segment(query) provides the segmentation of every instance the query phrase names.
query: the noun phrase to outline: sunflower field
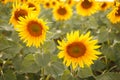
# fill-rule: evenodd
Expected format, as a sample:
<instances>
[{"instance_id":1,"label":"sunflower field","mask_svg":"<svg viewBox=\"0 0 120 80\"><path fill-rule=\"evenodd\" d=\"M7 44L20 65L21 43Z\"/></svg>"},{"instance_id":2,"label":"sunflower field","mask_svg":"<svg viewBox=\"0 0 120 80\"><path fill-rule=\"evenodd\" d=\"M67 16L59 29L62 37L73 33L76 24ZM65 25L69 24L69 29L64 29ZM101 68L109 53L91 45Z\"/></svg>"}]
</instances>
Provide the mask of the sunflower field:
<instances>
[{"instance_id":1,"label":"sunflower field","mask_svg":"<svg viewBox=\"0 0 120 80\"><path fill-rule=\"evenodd\" d=\"M0 80L120 80L120 0L1 0L0 3Z\"/></svg>"}]
</instances>

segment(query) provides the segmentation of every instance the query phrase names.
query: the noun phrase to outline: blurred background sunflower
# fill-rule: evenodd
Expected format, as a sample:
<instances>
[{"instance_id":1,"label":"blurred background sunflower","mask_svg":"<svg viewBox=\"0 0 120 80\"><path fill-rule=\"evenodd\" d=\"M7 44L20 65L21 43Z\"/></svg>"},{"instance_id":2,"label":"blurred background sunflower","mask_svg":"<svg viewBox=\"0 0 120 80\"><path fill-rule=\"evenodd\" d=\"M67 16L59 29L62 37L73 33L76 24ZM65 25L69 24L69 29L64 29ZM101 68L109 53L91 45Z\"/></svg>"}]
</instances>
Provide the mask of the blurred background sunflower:
<instances>
[{"instance_id":1,"label":"blurred background sunflower","mask_svg":"<svg viewBox=\"0 0 120 80\"><path fill-rule=\"evenodd\" d=\"M67 4L63 3L59 3L58 6L54 7L53 10L53 17L56 18L54 19L59 21L60 19L60 21L65 20L71 19L70 18L72 15L72 8Z\"/></svg>"},{"instance_id":2,"label":"blurred background sunflower","mask_svg":"<svg viewBox=\"0 0 120 80\"><path fill-rule=\"evenodd\" d=\"M77 2L76 9L77 13L80 15L85 16L89 16L95 13L99 10L99 3L94 0L80 0L78 4Z\"/></svg>"},{"instance_id":3,"label":"blurred background sunflower","mask_svg":"<svg viewBox=\"0 0 120 80\"><path fill-rule=\"evenodd\" d=\"M117 3L115 7L114 6L112 10L107 16L107 17L112 23L116 23L120 22L120 3Z\"/></svg>"},{"instance_id":4,"label":"blurred background sunflower","mask_svg":"<svg viewBox=\"0 0 120 80\"><path fill-rule=\"evenodd\" d=\"M28 7L26 4L16 3L15 4L14 2L13 7L11 14L12 14L9 22L14 25L14 26L18 24L19 18L22 17L29 16L27 15L33 11L29 8Z\"/></svg>"}]
</instances>

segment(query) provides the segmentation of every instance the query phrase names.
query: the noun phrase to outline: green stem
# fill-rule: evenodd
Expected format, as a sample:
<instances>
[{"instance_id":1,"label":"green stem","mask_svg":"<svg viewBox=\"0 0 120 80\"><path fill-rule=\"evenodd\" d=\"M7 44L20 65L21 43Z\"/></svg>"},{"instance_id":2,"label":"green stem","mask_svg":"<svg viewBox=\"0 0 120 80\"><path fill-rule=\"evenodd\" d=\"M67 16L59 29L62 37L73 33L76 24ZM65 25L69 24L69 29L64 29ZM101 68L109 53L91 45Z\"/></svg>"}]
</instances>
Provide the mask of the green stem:
<instances>
[{"instance_id":1,"label":"green stem","mask_svg":"<svg viewBox=\"0 0 120 80\"><path fill-rule=\"evenodd\" d=\"M50 74L49 74L46 79L47 80L49 80L50 76Z\"/></svg>"},{"instance_id":2,"label":"green stem","mask_svg":"<svg viewBox=\"0 0 120 80\"><path fill-rule=\"evenodd\" d=\"M106 72L109 72L118 66L116 66L116 65L112 67Z\"/></svg>"},{"instance_id":3,"label":"green stem","mask_svg":"<svg viewBox=\"0 0 120 80\"><path fill-rule=\"evenodd\" d=\"M5 80L4 74L3 70L4 66L5 63L3 61L3 66L2 64L1 69L0 73L1 71L1 75L3 79L4 80Z\"/></svg>"},{"instance_id":4,"label":"green stem","mask_svg":"<svg viewBox=\"0 0 120 80\"><path fill-rule=\"evenodd\" d=\"M72 68L71 66L70 69L71 67L71 72L73 76L75 79L76 80L77 78L77 71L73 69Z\"/></svg>"},{"instance_id":5,"label":"green stem","mask_svg":"<svg viewBox=\"0 0 120 80\"><path fill-rule=\"evenodd\" d=\"M41 79L39 80L45 80L44 69L45 68L41 68Z\"/></svg>"},{"instance_id":6,"label":"green stem","mask_svg":"<svg viewBox=\"0 0 120 80\"><path fill-rule=\"evenodd\" d=\"M4 74L2 69L1 72L1 73L3 80L5 80Z\"/></svg>"}]
</instances>

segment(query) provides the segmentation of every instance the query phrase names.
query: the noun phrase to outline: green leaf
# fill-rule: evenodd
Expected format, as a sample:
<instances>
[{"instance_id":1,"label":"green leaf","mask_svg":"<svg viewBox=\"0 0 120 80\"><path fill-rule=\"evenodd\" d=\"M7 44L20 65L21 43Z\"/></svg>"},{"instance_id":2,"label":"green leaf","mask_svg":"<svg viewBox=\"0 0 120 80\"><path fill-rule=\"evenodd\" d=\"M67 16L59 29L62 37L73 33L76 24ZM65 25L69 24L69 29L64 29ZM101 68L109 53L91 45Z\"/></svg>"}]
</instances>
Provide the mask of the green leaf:
<instances>
[{"instance_id":1,"label":"green leaf","mask_svg":"<svg viewBox=\"0 0 120 80\"><path fill-rule=\"evenodd\" d=\"M103 62L100 60L96 60L92 66L92 69L95 71L100 71L106 67L106 66L105 62Z\"/></svg>"},{"instance_id":2,"label":"green leaf","mask_svg":"<svg viewBox=\"0 0 120 80\"><path fill-rule=\"evenodd\" d=\"M117 32L115 36L116 40L119 41L120 41L120 32Z\"/></svg>"},{"instance_id":3,"label":"green leaf","mask_svg":"<svg viewBox=\"0 0 120 80\"><path fill-rule=\"evenodd\" d=\"M9 41L9 46L10 44L9 49L8 47L5 51L4 49L4 53L2 57L5 59L8 58L6 59L11 59L17 55L19 53L20 53L21 48L22 49L21 45L12 41Z\"/></svg>"},{"instance_id":4,"label":"green leaf","mask_svg":"<svg viewBox=\"0 0 120 80\"><path fill-rule=\"evenodd\" d=\"M120 80L120 73L119 73L110 72L106 73L96 77L96 80Z\"/></svg>"},{"instance_id":5,"label":"green leaf","mask_svg":"<svg viewBox=\"0 0 120 80\"><path fill-rule=\"evenodd\" d=\"M39 48L31 47L26 47L26 46L22 48L23 55L24 54L35 53L40 51L40 49Z\"/></svg>"},{"instance_id":6,"label":"green leaf","mask_svg":"<svg viewBox=\"0 0 120 80\"><path fill-rule=\"evenodd\" d=\"M47 66L50 61L50 54L43 54L45 53L41 54L37 53L36 55L35 53L35 61L38 65L43 67Z\"/></svg>"},{"instance_id":7,"label":"green leaf","mask_svg":"<svg viewBox=\"0 0 120 80\"><path fill-rule=\"evenodd\" d=\"M25 57L23 60L21 67L21 72L24 73L37 73L40 69L40 68L36 63L34 59L34 58L33 54L29 54L26 56Z\"/></svg>"},{"instance_id":8,"label":"green leaf","mask_svg":"<svg viewBox=\"0 0 120 80\"><path fill-rule=\"evenodd\" d=\"M115 58L115 62L119 68L120 70L120 43L116 43L113 47L114 54Z\"/></svg>"},{"instance_id":9,"label":"green leaf","mask_svg":"<svg viewBox=\"0 0 120 80\"><path fill-rule=\"evenodd\" d=\"M49 41L46 41L43 45L42 47L44 51L44 53L53 53L55 51L56 47L56 46L53 40Z\"/></svg>"},{"instance_id":10,"label":"green leaf","mask_svg":"<svg viewBox=\"0 0 120 80\"><path fill-rule=\"evenodd\" d=\"M64 69L65 69L63 64L60 62L52 62L54 63L49 63L49 65L45 67L45 72L46 74L50 74L54 76L57 76L63 73Z\"/></svg>"},{"instance_id":11,"label":"green leaf","mask_svg":"<svg viewBox=\"0 0 120 80\"><path fill-rule=\"evenodd\" d=\"M23 60L23 55L20 54L16 55L15 59L14 57L12 61L13 63L13 65L17 73L18 72L19 73L21 69L21 65Z\"/></svg>"},{"instance_id":12,"label":"green leaf","mask_svg":"<svg viewBox=\"0 0 120 80\"><path fill-rule=\"evenodd\" d=\"M70 71L69 70L65 70L61 78L61 80L74 80L74 78L72 76Z\"/></svg>"},{"instance_id":13,"label":"green leaf","mask_svg":"<svg viewBox=\"0 0 120 80\"><path fill-rule=\"evenodd\" d=\"M90 67L85 66L84 68L79 68L78 75L80 78L85 78L90 76L94 76L93 75L92 71Z\"/></svg>"},{"instance_id":14,"label":"green leaf","mask_svg":"<svg viewBox=\"0 0 120 80\"><path fill-rule=\"evenodd\" d=\"M19 42L20 40L20 39L17 32L15 31L13 31L11 35L12 40L16 42Z\"/></svg>"},{"instance_id":15,"label":"green leaf","mask_svg":"<svg viewBox=\"0 0 120 80\"><path fill-rule=\"evenodd\" d=\"M26 80L25 77L25 75L21 74L17 74L17 80Z\"/></svg>"},{"instance_id":16,"label":"green leaf","mask_svg":"<svg viewBox=\"0 0 120 80\"><path fill-rule=\"evenodd\" d=\"M103 46L102 44L101 51L106 57L106 58L114 61L116 57L115 56L114 50L112 46L107 44L104 44Z\"/></svg>"},{"instance_id":17,"label":"green leaf","mask_svg":"<svg viewBox=\"0 0 120 80\"><path fill-rule=\"evenodd\" d=\"M109 37L107 29L106 30L105 26L100 26L102 27L98 30L100 30L98 35L98 39L100 43L104 42L108 40L108 35Z\"/></svg>"},{"instance_id":18,"label":"green leaf","mask_svg":"<svg viewBox=\"0 0 120 80\"><path fill-rule=\"evenodd\" d=\"M6 37L0 36L0 52L5 50L9 48L10 46L8 42L5 38Z\"/></svg>"},{"instance_id":19,"label":"green leaf","mask_svg":"<svg viewBox=\"0 0 120 80\"><path fill-rule=\"evenodd\" d=\"M58 61L59 60L58 56L54 55L51 55L51 61L54 62Z\"/></svg>"},{"instance_id":20,"label":"green leaf","mask_svg":"<svg viewBox=\"0 0 120 80\"><path fill-rule=\"evenodd\" d=\"M5 80L17 80L16 76L14 72L15 71L10 70L6 70L6 73L5 71L4 76Z\"/></svg>"},{"instance_id":21,"label":"green leaf","mask_svg":"<svg viewBox=\"0 0 120 80\"><path fill-rule=\"evenodd\" d=\"M1 76L0 75L0 80L3 80Z\"/></svg>"}]
</instances>

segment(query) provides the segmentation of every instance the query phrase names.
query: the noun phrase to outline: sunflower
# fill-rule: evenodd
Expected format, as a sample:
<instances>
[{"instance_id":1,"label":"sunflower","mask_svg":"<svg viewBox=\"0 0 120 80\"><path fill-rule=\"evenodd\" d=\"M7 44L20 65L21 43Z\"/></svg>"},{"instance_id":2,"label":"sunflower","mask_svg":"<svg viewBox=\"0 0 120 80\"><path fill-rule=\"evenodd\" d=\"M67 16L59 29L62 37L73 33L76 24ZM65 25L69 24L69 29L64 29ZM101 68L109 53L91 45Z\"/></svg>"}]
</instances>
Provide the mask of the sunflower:
<instances>
[{"instance_id":1,"label":"sunflower","mask_svg":"<svg viewBox=\"0 0 120 80\"><path fill-rule=\"evenodd\" d=\"M28 6L24 4L23 5L16 3L14 4L13 5L12 15L10 19L10 24L11 22L14 26L18 24L19 18L20 17L24 17L28 15L28 14L32 12L32 10L28 8Z\"/></svg>"},{"instance_id":2,"label":"sunflower","mask_svg":"<svg viewBox=\"0 0 120 80\"><path fill-rule=\"evenodd\" d=\"M120 3L119 3L115 6L117 7L114 7L112 11L107 15L107 18L113 23L115 23L120 22Z\"/></svg>"},{"instance_id":3,"label":"sunflower","mask_svg":"<svg viewBox=\"0 0 120 80\"><path fill-rule=\"evenodd\" d=\"M94 1L96 0L80 0L80 2L76 5L76 9L78 14L84 16L89 16L95 13L95 11L96 13L99 8L99 3L97 2Z\"/></svg>"},{"instance_id":4,"label":"sunflower","mask_svg":"<svg viewBox=\"0 0 120 80\"><path fill-rule=\"evenodd\" d=\"M113 2L101 2L100 6L100 10L104 11L111 7L113 4Z\"/></svg>"},{"instance_id":5,"label":"sunflower","mask_svg":"<svg viewBox=\"0 0 120 80\"><path fill-rule=\"evenodd\" d=\"M59 2L62 0L55 0Z\"/></svg>"},{"instance_id":6,"label":"sunflower","mask_svg":"<svg viewBox=\"0 0 120 80\"><path fill-rule=\"evenodd\" d=\"M67 4L72 7L75 3L74 0L67 0Z\"/></svg>"},{"instance_id":7,"label":"sunflower","mask_svg":"<svg viewBox=\"0 0 120 80\"><path fill-rule=\"evenodd\" d=\"M40 5L37 1L33 0L29 0L25 3L28 5L28 8L32 8L32 10L35 14L39 14L40 12Z\"/></svg>"},{"instance_id":8,"label":"sunflower","mask_svg":"<svg viewBox=\"0 0 120 80\"><path fill-rule=\"evenodd\" d=\"M58 3L60 4L54 8L53 9L53 15L56 20L68 20L72 15L72 11L71 7L67 4L62 3Z\"/></svg>"},{"instance_id":9,"label":"sunflower","mask_svg":"<svg viewBox=\"0 0 120 80\"><path fill-rule=\"evenodd\" d=\"M59 2L55 0L51 0L51 8L53 8L57 6Z\"/></svg>"},{"instance_id":10,"label":"sunflower","mask_svg":"<svg viewBox=\"0 0 120 80\"><path fill-rule=\"evenodd\" d=\"M67 39L60 41L58 41L59 45L60 46L57 46L59 50L62 50L58 53L58 57L60 58L64 58L63 62L67 67L71 65L72 65L73 70L74 69L79 66L82 68L84 68L85 65L90 66L92 63L93 65L93 60L99 59L98 58L97 54L98 55L102 54L98 51L94 49L97 49L101 46L96 45L98 41L96 40L92 40L92 37L90 37L90 32L89 32L84 35L82 34L83 35L79 36L79 31L75 31L75 32L68 33L66 36Z\"/></svg>"},{"instance_id":11,"label":"sunflower","mask_svg":"<svg viewBox=\"0 0 120 80\"><path fill-rule=\"evenodd\" d=\"M46 37L46 33L48 29L48 26L46 26L46 21L45 23L42 19L38 19L36 15L33 14L29 15L24 17L26 18L20 17L20 19L19 23L20 24L16 25L16 31L18 31L21 41L22 39L25 44L26 42L26 46L31 47L29 46L33 46L37 48L40 47L41 43L42 45L43 43L44 42Z\"/></svg>"},{"instance_id":12,"label":"sunflower","mask_svg":"<svg viewBox=\"0 0 120 80\"><path fill-rule=\"evenodd\" d=\"M51 2L49 0L45 0L43 4L44 8L47 9L51 8Z\"/></svg>"}]
</instances>

